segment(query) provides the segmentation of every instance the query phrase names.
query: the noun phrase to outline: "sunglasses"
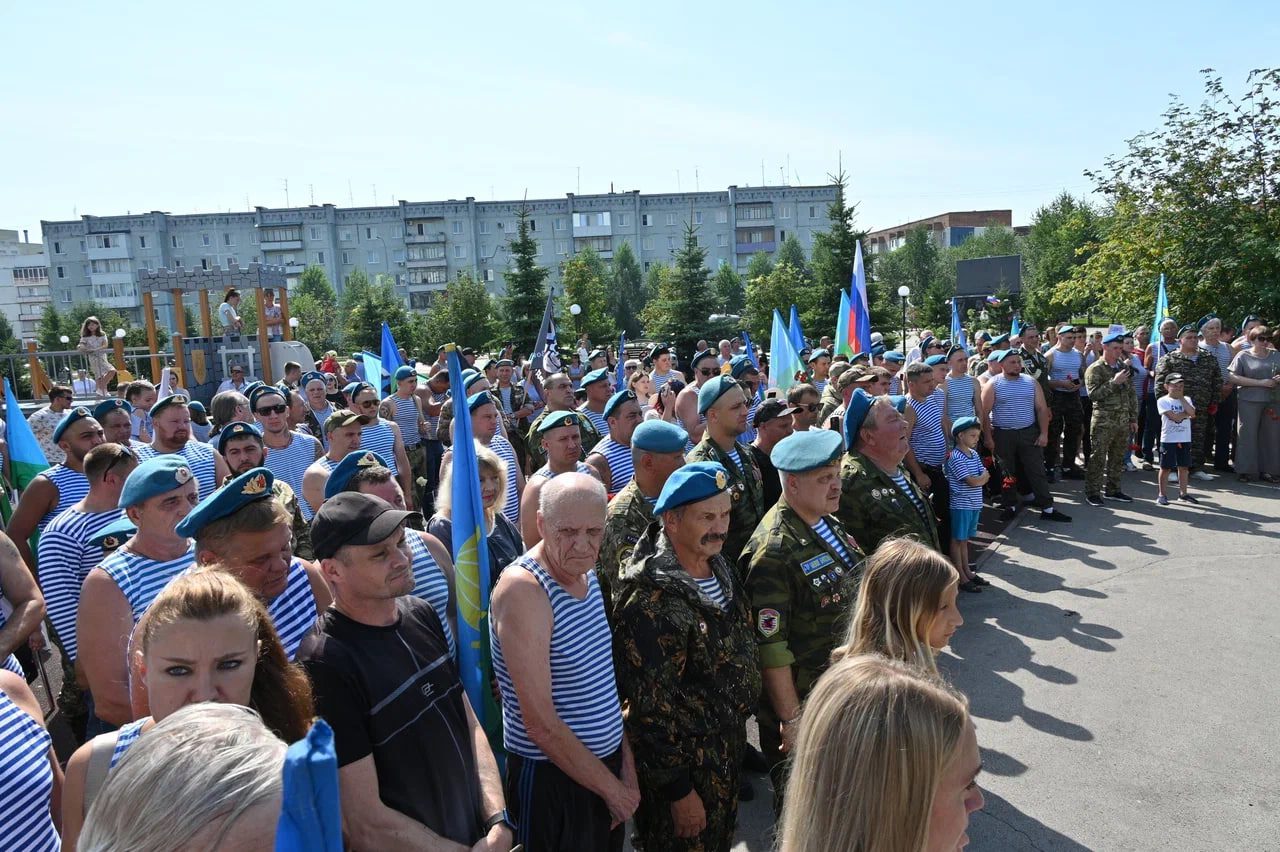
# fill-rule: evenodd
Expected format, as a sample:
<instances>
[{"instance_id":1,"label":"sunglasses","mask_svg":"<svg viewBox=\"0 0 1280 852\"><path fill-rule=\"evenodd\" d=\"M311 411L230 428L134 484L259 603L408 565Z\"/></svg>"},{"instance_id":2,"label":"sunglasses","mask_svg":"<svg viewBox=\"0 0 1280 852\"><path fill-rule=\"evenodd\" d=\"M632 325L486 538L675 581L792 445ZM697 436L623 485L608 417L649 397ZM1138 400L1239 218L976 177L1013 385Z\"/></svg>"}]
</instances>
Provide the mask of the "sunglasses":
<instances>
[{"instance_id":1,"label":"sunglasses","mask_svg":"<svg viewBox=\"0 0 1280 852\"><path fill-rule=\"evenodd\" d=\"M279 404L261 407L255 410L257 414L261 415L274 414L284 414L289 408L288 404Z\"/></svg>"},{"instance_id":2,"label":"sunglasses","mask_svg":"<svg viewBox=\"0 0 1280 852\"><path fill-rule=\"evenodd\" d=\"M809 404L796 404L795 407L812 414L818 411L820 407L820 403L811 403Z\"/></svg>"},{"instance_id":3,"label":"sunglasses","mask_svg":"<svg viewBox=\"0 0 1280 852\"><path fill-rule=\"evenodd\" d=\"M698 374L704 377L709 377L715 375L717 371L713 369L699 369Z\"/></svg>"},{"instance_id":4,"label":"sunglasses","mask_svg":"<svg viewBox=\"0 0 1280 852\"><path fill-rule=\"evenodd\" d=\"M108 473L120 464L128 460L132 460L136 461L136 457L132 450L123 446L119 446L119 449L114 454L111 462L103 473Z\"/></svg>"},{"instance_id":5,"label":"sunglasses","mask_svg":"<svg viewBox=\"0 0 1280 852\"><path fill-rule=\"evenodd\" d=\"M360 408L372 408L378 406L378 400L374 399L370 399L362 402L357 403Z\"/></svg>"}]
</instances>

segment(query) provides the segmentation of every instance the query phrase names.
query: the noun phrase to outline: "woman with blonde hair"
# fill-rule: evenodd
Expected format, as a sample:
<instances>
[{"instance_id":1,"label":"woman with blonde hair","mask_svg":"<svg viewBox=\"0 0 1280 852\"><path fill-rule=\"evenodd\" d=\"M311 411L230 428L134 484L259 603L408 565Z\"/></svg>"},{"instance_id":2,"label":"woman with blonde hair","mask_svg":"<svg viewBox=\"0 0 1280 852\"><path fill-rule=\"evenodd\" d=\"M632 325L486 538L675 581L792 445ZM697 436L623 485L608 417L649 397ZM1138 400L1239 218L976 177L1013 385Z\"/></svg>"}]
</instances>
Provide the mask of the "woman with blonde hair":
<instances>
[{"instance_id":1,"label":"woman with blonde hair","mask_svg":"<svg viewBox=\"0 0 1280 852\"><path fill-rule=\"evenodd\" d=\"M67 767L67 783L63 798L63 850L74 850L86 812L115 765L138 739L181 707L200 702L238 704L258 711L269 729L287 743L304 738L314 713L310 683L301 668L289 662L266 608L245 585L230 574L211 566L177 576L161 591L135 627L133 642L139 662L140 679L145 682L151 714L89 741L74 753Z\"/></svg>"},{"instance_id":2,"label":"woman with blonde hair","mask_svg":"<svg viewBox=\"0 0 1280 852\"><path fill-rule=\"evenodd\" d=\"M943 682L908 664L876 655L857 655L840 660L823 674L806 700L800 724L782 812L779 849L783 852L950 852L966 846L969 815L985 804L976 780L982 766L974 728L965 698Z\"/></svg>"},{"instance_id":3,"label":"woman with blonde hair","mask_svg":"<svg viewBox=\"0 0 1280 852\"><path fill-rule=\"evenodd\" d=\"M519 529L501 512L509 496L506 464L494 452L477 441L475 445L478 464L483 509L485 517L490 568L490 585L495 584L502 569L520 556L524 549ZM454 558L452 535L452 453L442 466L440 486L435 498L435 514L428 520L427 531L443 542Z\"/></svg>"},{"instance_id":4,"label":"woman with blonde hair","mask_svg":"<svg viewBox=\"0 0 1280 852\"><path fill-rule=\"evenodd\" d=\"M915 665L930 673L936 674L935 654L948 644L951 636L963 623L957 604L959 573L944 556L913 539L893 538L885 540L867 561L845 643L833 652L833 659L862 654L879 654Z\"/></svg>"},{"instance_id":5,"label":"woman with blonde hair","mask_svg":"<svg viewBox=\"0 0 1280 852\"><path fill-rule=\"evenodd\" d=\"M108 360L107 354L110 344L97 316L89 316L82 323L77 350L85 354L89 363L90 371L95 377L98 397L107 396L107 385L117 372Z\"/></svg>"}]
</instances>

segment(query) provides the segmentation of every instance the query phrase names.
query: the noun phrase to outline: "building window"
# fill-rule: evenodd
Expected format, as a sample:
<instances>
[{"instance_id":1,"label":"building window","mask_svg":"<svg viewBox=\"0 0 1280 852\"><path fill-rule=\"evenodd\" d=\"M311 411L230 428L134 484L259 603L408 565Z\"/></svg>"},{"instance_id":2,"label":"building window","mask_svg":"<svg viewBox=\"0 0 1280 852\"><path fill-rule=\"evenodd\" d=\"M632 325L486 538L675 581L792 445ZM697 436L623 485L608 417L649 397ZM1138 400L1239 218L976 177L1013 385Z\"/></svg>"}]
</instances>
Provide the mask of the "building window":
<instances>
[{"instance_id":1,"label":"building window","mask_svg":"<svg viewBox=\"0 0 1280 852\"><path fill-rule=\"evenodd\" d=\"M645 213L641 215L641 225L647 227L653 226L653 218L651 214Z\"/></svg>"},{"instance_id":2,"label":"building window","mask_svg":"<svg viewBox=\"0 0 1280 852\"><path fill-rule=\"evenodd\" d=\"M479 234L490 234L490 222L483 220L479 222Z\"/></svg>"},{"instance_id":3,"label":"building window","mask_svg":"<svg viewBox=\"0 0 1280 852\"><path fill-rule=\"evenodd\" d=\"M140 235L139 238L139 245L140 249L147 249L147 240L146 236Z\"/></svg>"},{"instance_id":4,"label":"building window","mask_svg":"<svg viewBox=\"0 0 1280 852\"><path fill-rule=\"evenodd\" d=\"M718 245L723 247L728 245L727 234L725 233L720 233L718 236Z\"/></svg>"},{"instance_id":5,"label":"building window","mask_svg":"<svg viewBox=\"0 0 1280 852\"><path fill-rule=\"evenodd\" d=\"M86 240L79 240L79 244L80 250L82 254L86 252Z\"/></svg>"},{"instance_id":6,"label":"building window","mask_svg":"<svg viewBox=\"0 0 1280 852\"><path fill-rule=\"evenodd\" d=\"M567 221L564 217L554 218L553 227L555 231L566 231Z\"/></svg>"},{"instance_id":7,"label":"building window","mask_svg":"<svg viewBox=\"0 0 1280 852\"><path fill-rule=\"evenodd\" d=\"M72 292L66 291L61 294L62 296L62 302L67 303L71 303L73 299Z\"/></svg>"},{"instance_id":8,"label":"building window","mask_svg":"<svg viewBox=\"0 0 1280 852\"><path fill-rule=\"evenodd\" d=\"M417 269L409 270L407 276L407 280L410 285L429 284L441 284L447 282L447 270L444 268L433 268L431 269Z\"/></svg>"},{"instance_id":9,"label":"building window","mask_svg":"<svg viewBox=\"0 0 1280 852\"><path fill-rule=\"evenodd\" d=\"M556 255L568 255L568 246L569 244L567 240L556 240L555 245Z\"/></svg>"},{"instance_id":10,"label":"building window","mask_svg":"<svg viewBox=\"0 0 1280 852\"><path fill-rule=\"evenodd\" d=\"M252 245L259 245L260 241L260 236L257 230L254 230L251 234L250 240Z\"/></svg>"},{"instance_id":11,"label":"building window","mask_svg":"<svg viewBox=\"0 0 1280 852\"><path fill-rule=\"evenodd\" d=\"M107 249L119 247L121 244L119 237L113 237L113 235L95 235L94 239L95 247L99 249Z\"/></svg>"},{"instance_id":12,"label":"building window","mask_svg":"<svg viewBox=\"0 0 1280 852\"><path fill-rule=\"evenodd\" d=\"M651 265L651 261L643 261L643 271L647 273L650 269Z\"/></svg>"},{"instance_id":13,"label":"building window","mask_svg":"<svg viewBox=\"0 0 1280 852\"><path fill-rule=\"evenodd\" d=\"M791 205L782 205L780 211L780 218L785 219L790 219L792 216L793 209Z\"/></svg>"},{"instance_id":14,"label":"building window","mask_svg":"<svg viewBox=\"0 0 1280 852\"><path fill-rule=\"evenodd\" d=\"M392 258L393 262L400 263L405 262L405 251L400 249L392 250Z\"/></svg>"},{"instance_id":15,"label":"building window","mask_svg":"<svg viewBox=\"0 0 1280 852\"><path fill-rule=\"evenodd\" d=\"M209 269L209 261L207 257L201 259L201 267L204 271Z\"/></svg>"},{"instance_id":16,"label":"building window","mask_svg":"<svg viewBox=\"0 0 1280 852\"><path fill-rule=\"evenodd\" d=\"M374 239L377 234L377 230L375 228L367 226L365 229L366 233L366 239L370 240Z\"/></svg>"},{"instance_id":17,"label":"building window","mask_svg":"<svg viewBox=\"0 0 1280 852\"><path fill-rule=\"evenodd\" d=\"M228 268L233 265L238 265L238 259L233 255L229 255L223 259L223 264Z\"/></svg>"},{"instance_id":18,"label":"building window","mask_svg":"<svg viewBox=\"0 0 1280 852\"><path fill-rule=\"evenodd\" d=\"M175 235L171 237L171 247L176 248L183 248L183 241L181 237Z\"/></svg>"},{"instance_id":19,"label":"building window","mask_svg":"<svg viewBox=\"0 0 1280 852\"><path fill-rule=\"evenodd\" d=\"M779 230L779 242L785 241L786 237L786 230Z\"/></svg>"},{"instance_id":20,"label":"building window","mask_svg":"<svg viewBox=\"0 0 1280 852\"><path fill-rule=\"evenodd\" d=\"M530 231L536 231L536 220L532 219L528 219L528 226ZM517 226L513 223L511 231L517 230ZM491 278L486 280L492 280Z\"/></svg>"},{"instance_id":21,"label":"building window","mask_svg":"<svg viewBox=\"0 0 1280 852\"><path fill-rule=\"evenodd\" d=\"M641 241L641 246L643 251L654 251L654 237L644 237Z\"/></svg>"},{"instance_id":22,"label":"building window","mask_svg":"<svg viewBox=\"0 0 1280 852\"><path fill-rule=\"evenodd\" d=\"M314 254L315 261L314 262L318 265L323 265L325 262L325 256L323 251L319 251Z\"/></svg>"},{"instance_id":23,"label":"building window","mask_svg":"<svg viewBox=\"0 0 1280 852\"><path fill-rule=\"evenodd\" d=\"M341 252L341 261L343 265L351 265L350 252L345 250Z\"/></svg>"},{"instance_id":24,"label":"building window","mask_svg":"<svg viewBox=\"0 0 1280 852\"><path fill-rule=\"evenodd\" d=\"M58 279L65 279L65 268L62 266L56 266L56 275Z\"/></svg>"},{"instance_id":25,"label":"building window","mask_svg":"<svg viewBox=\"0 0 1280 852\"><path fill-rule=\"evenodd\" d=\"M738 220L756 220L771 219L773 215L772 206L771 202L762 204L748 205L740 206L738 212Z\"/></svg>"},{"instance_id":26,"label":"building window","mask_svg":"<svg viewBox=\"0 0 1280 852\"><path fill-rule=\"evenodd\" d=\"M695 240L697 247L701 247L704 245L702 236L698 235L699 236L695 236Z\"/></svg>"},{"instance_id":27,"label":"building window","mask_svg":"<svg viewBox=\"0 0 1280 852\"><path fill-rule=\"evenodd\" d=\"M352 231L348 229L340 232L340 240L344 242L351 242L353 238Z\"/></svg>"},{"instance_id":28,"label":"building window","mask_svg":"<svg viewBox=\"0 0 1280 852\"><path fill-rule=\"evenodd\" d=\"M129 262L125 259L108 259L104 260L91 260L91 272L96 274L111 273L126 273L130 271Z\"/></svg>"},{"instance_id":29,"label":"building window","mask_svg":"<svg viewBox=\"0 0 1280 852\"><path fill-rule=\"evenodd\" d=\"M467 256L467 248L465 244L458 244L453 247L453 255L455 259L465 259Z\"/></svg>"},{"instance_id":30,"label":"building window","mask_svg":"<svg viewBox=\"0 0 1280 852\"><path fill-rule=\"evenodd\" d=\"M258 255L253 255L251 259L251 263L260 263L260 256Z\"/></svg>"},{"instance_id":31,"label":"building window","mask_svg":"<svg viewBox=\"0 0 1280 852\"><path fill-rule=\"evenodd\" d=\"M817 205L809 205L808 212L809 218L812 219L817 218Z\"/></svg>"},{"instance_id":32,"label":"building window","mask_svg":"<svg viewBox=\"0 0 1280 852\"><path fill-rule=\"evenodd\" d=\"M671 226L675 226L677 221L676 213L666 213L666 225L670 227Z\"/></svg>"},{"instance_id":33,"label":"building window","mask_svg":"<svg viewBox=\"0 0 1280 852\"><path fill-rule=\"evenodd\" d=\"M453 220L451 224L452 233L455 235L461 235L463 232L463 224L461 220Z\"/></svg>"},{"instance_id":34,"label":"building window","mask_svg":"<svg viewBox=\"0 0 1280 852\"><path fill-rule=\"evenodd\" d=\"M727 223L727 210L723 209L718 209L716 212L716 223L723 224Z\"/></svg>"},{"instance_id":35,"label":"building window","mask_svg":"<svg viewBox=\"0 0 1280 852\"><path fill-rule=\"evenodd\" d=\"M367 251L367 264L376 264L380 262L380 256L379 252L375 251Z\"/></svg>"},{"instance_id":36,"label":"building window","mask_svg":"<svg viewBox=\"0 0 1280 852\"><path fill-rule=\"evenodd\" d=\"M693 224L697 225L701 225L703 222L703 213L700 211L694 211L693 216Z\"/></svg>"},{"instance_id":37,"label":"building window","mask_svg":"<svg viewBox=\"0 0 1280 852\"><path fill-rule=\"evenodd\" d=\"M54 252L59 255L63 254L63 250L59 241L54 241Z\"/></svg>"},{"instance_id":38,"label":"building window","mask_svg":"<svg viewBox=\"0 0 1280 852\"><path fill-rule=\"evenodd\" d=\"M223 246L235 246L232 233L223 233Z\"/></svg>"},{"instance_id":39,"label":"building window","mask_svg":"<svg viewBox=\"0 0 1280 852\"><path fill-rule=\"evenodd\" d=\"M301 240L301 231L300 227L295 226L280 227L266 228L262 229L262 240L266 242L297 242Z\"/></svg>"},{"instance_id":40,"label":"building window","mask_svg":"<svg viewBox=\"0 0 1280 852\"><path fill-rule=\"evenodd\" d=\"M617 216L617 224L621 227L628 227L630 224L630 218L628 213L619 213Z\"/></svg>"},{"instance_id":41,"label":"building window","mask_svg":"<svg viewBox=\"0 0 1280 852\"><path fill-rule=\"evenodd\" d=\"M410 261L417 261L441 259L445 258L445 246L442 244L429 244L425 245L418 245L409 247L406 258Z\"/></svg>"},{"instance_id":42,"label":"building window","mask_svg":"<svg viewBox=\"0 0 1280 852\"><path fill-rule=\"evenodd\" d=\"M210 234L206 233L202 233L201 237L202 245L206 247L211 246L211 239Z\"/></svg>"},{"instance_id":43,"label":"building window","mask_svg":"<svg viewBox=\"0 0 1280 852\"><path fill-rule=\"evenodd\" d=\"M310 226L309 229L309 236L311 240L319 240L319 229L315 226Z\"/></svg>"},{"instance_id":44,"label":"building window","mask_svg":"<svg viewBox=\"0 0 1280 852\"><path fill-rule=\"evenodd\" d=\"M601 213L577 213L573 214L573 223L575 228L590 227L606 227L611 225L611 214L608 212Z\"/></svg>"},{"instance_id":45,"label":"building window","mask_svg":"<svg viewBox=\"0 0 1280 852\"><path fill-rule=\"evenodd\" d=\"M676 238L673 236L668 236L667 241L668 249L673 251L676 247Z\"/></svg>"},{"instance_id":46,"label":"building window","mask_svg":"<svg viewBox=\"0 0 1280 852\"><path fill-rule=\"evenodd\" d=\"M183 268L184 264L183 258L179 257L174 259L174 268L179 269Z\"/></svg>"},{"instance_id":47,"label":"building window","mask_svg":"<svg viewBox=\"0 0 1280 852\"><path fill-rule=\"evenodd\" d=\"M487 282L492 282L495 280L494 269L484 269L484 280Z\"/></svg>"}]
</instances>

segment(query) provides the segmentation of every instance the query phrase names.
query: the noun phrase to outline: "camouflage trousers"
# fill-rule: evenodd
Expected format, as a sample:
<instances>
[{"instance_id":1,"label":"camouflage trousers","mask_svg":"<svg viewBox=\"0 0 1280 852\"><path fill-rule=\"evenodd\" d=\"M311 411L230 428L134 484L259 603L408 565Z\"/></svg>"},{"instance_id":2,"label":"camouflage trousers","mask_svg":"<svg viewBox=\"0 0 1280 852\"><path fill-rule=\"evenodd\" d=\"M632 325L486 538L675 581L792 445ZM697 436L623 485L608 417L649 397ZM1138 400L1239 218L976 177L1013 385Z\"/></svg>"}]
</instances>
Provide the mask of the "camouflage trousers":
<instances>
[{"instance_id":1,"label":"camouflage trousers","mask_svg":"<svg viewBox=\"0 0 1280 852\"><path fill-rule=\"evenodd\" d=\"M1124 461L1131 437L1128 422L1118 423L1113 420L1101 417L1094 417L1091 426L1092 451L1087 464L1086 475L1086 495L1099 495L1103 493L1104 477L1107 494L1121 491L1121 476L1124 469Z\"/></svg>"},{"instance_id":2,"label":"camouflage trousers","mask_svg":"<svg viewBox=\"0 0 1280 852\"><path fill-rule=\"evenodd\" d=\"M670 805L659 786L647 784L644 775L640 775L641 802L635 814L636 835L633 840L635 849L649 852L730 852L735 836L741 766L746 741L744 725L739 724L733 731L712 741L704 741L695 752L703 762L692 770L692 784L704 807L706 815L706 828L694 838L676 838Z\"/></svg>"}]
</instances>

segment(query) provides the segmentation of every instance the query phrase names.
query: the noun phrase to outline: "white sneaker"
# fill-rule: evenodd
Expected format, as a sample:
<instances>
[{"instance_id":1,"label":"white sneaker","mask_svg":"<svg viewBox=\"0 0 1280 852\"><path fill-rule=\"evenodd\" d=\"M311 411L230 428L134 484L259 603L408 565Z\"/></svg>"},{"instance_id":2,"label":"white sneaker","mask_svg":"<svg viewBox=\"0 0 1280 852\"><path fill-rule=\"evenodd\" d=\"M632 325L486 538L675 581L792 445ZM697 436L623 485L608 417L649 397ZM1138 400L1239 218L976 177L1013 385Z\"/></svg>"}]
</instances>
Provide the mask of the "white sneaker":
<instances>
[{"instance_id":1,"label":"white sneaker","mask_svg":"<svg viewBox=\"0 0 1280 852\"><path fill-rule=\"evenodd\" d=\"M1202 470L1198 470L1191 474L1192 477L1201 481L1213 481L1214 477Z\"/></svg>"},{"instance_id":2,"label":"white sneaker","mask_svg":"<svg viewBox=\"0 0 1280 852\"><path fill-rule=\"evenodd\" d=\"M1132 461L1128 461L1125 466L1125 470L1129 472L1134 472L1138 471L1138 467Z\"/></svg>"}]
</instances>

